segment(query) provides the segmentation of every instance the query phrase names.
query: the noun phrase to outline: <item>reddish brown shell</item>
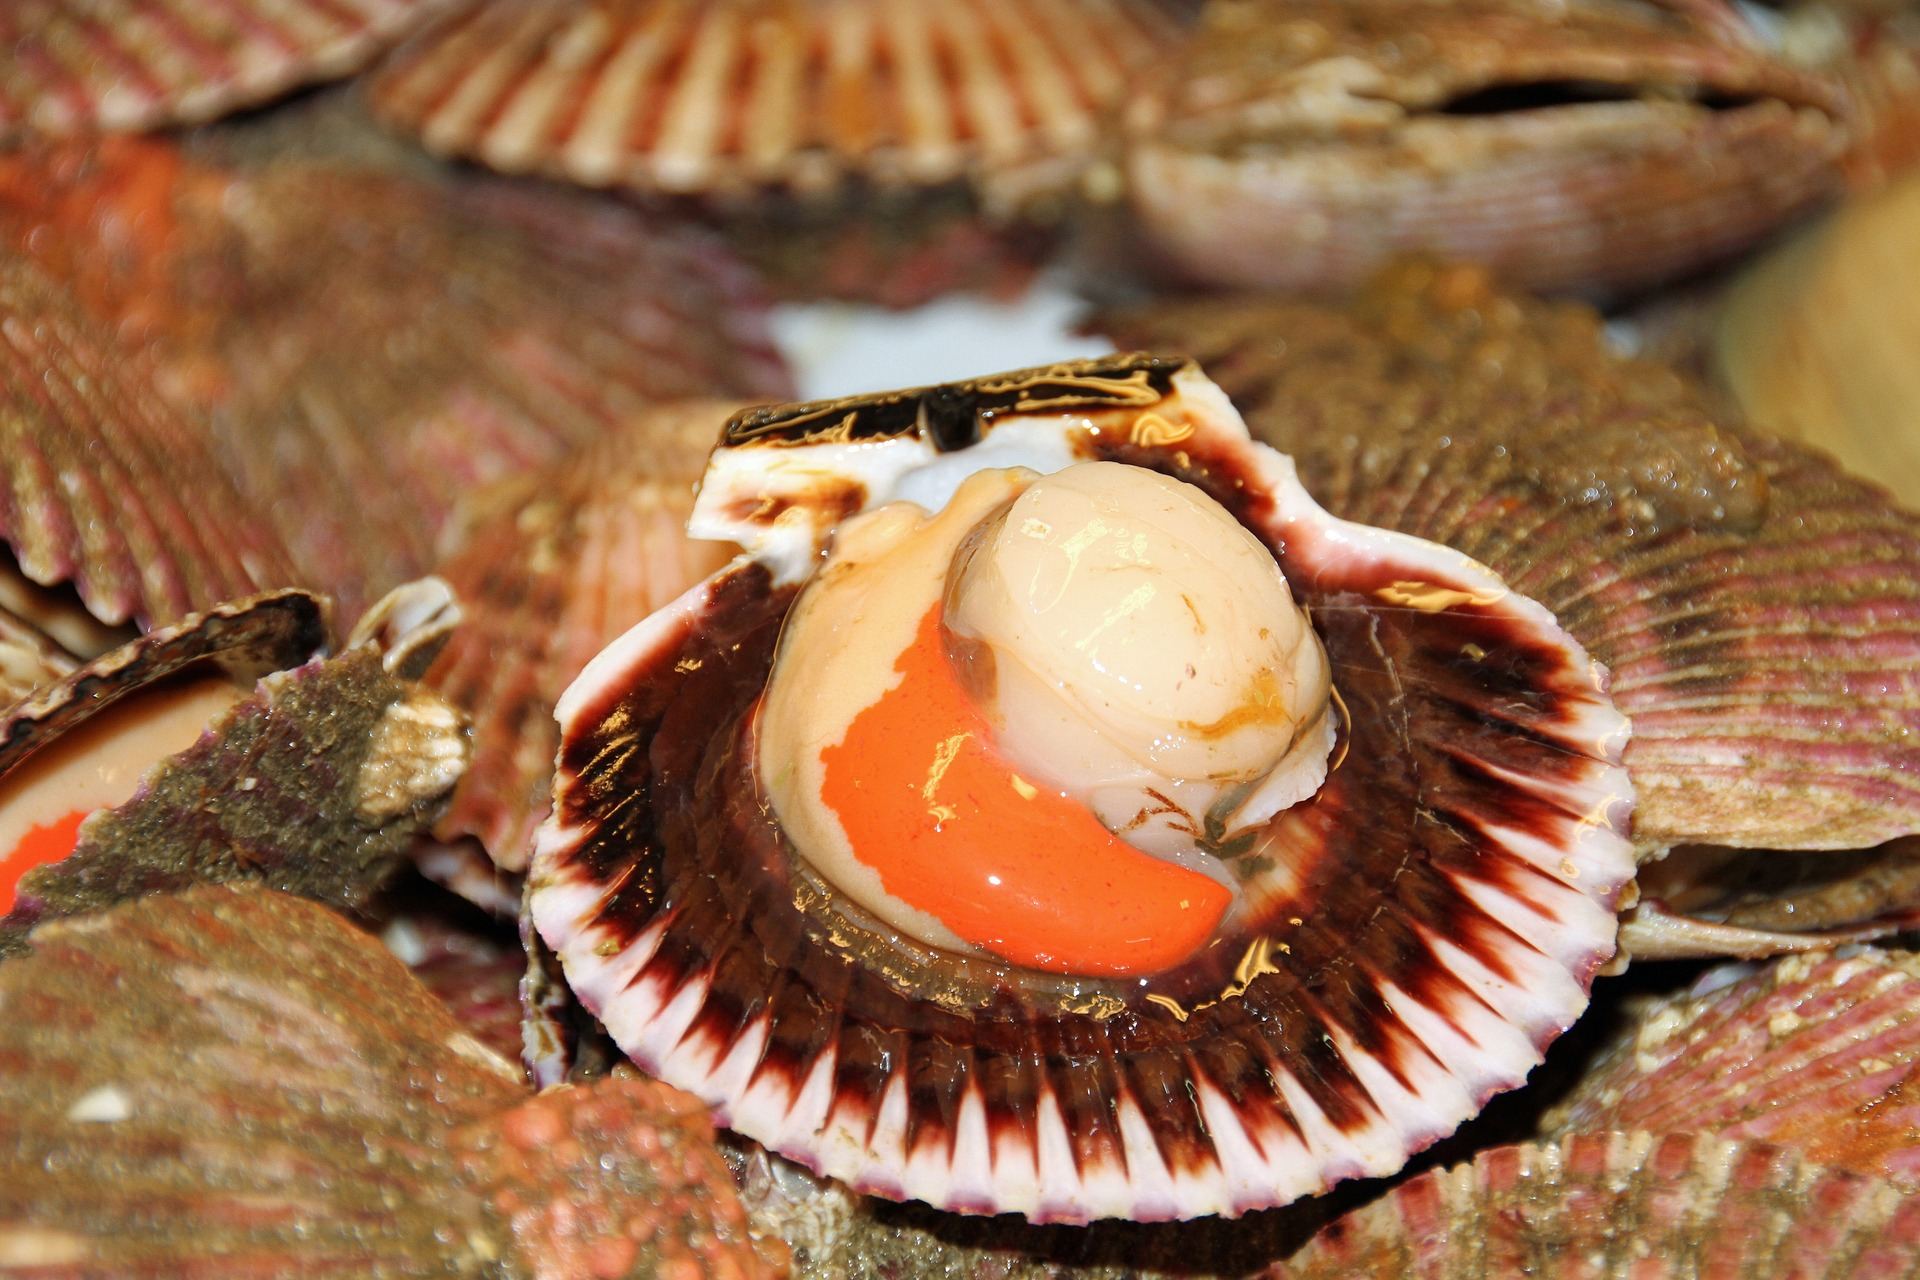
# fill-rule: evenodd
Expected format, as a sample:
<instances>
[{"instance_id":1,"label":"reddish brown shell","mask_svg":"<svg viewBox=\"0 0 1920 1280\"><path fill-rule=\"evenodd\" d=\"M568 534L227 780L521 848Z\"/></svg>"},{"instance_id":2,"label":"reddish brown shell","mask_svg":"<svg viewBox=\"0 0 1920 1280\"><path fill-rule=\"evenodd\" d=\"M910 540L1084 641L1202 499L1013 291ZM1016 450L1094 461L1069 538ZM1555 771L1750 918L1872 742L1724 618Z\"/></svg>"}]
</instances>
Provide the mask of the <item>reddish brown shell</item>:
<instances>
[{"instance_id":1,"label":"reddish brown shell","mask_svg":"<svg viewBox=\"0 0 1920 1280\"><path fill-rule=\"evenodd\" d=\"M1663 1134L1681 1128L1731 1139L1764 1141L1793 1149L1809 1162L1882 1176L1907 1189L1920 1188L1920 1154L1912 1139L1920 1120L1920 1099L1913 1094L1920 1068L1920 956L1871 948L1849 948L1840 952L1789 956L1756 968L1730 967L1707 974L1688 992L1636 1006L1632 1021L1548 1120L1555 1132L1629 1128Z\"/></svg>"},{"instance_id":2,"label":"reddish brown shell","mask_svg":"<svg viewBox=\"0 0 1920 1280\"><path fill-rule=\"evenodd\" d=\"M1836 1279L1913 1275L1920 1270L1920 1203L1884 1182L1803 1162L1787 1151L1757 1143L1731 1143L1687 1133L1585 1133L1551 1145L1502 1146L1482 1153L1469 1164L1422 1174L1326 1227L1299 1253L1265 1273L1268 1280L1315 1280L1364 1276L1418 1276L1425 1280L1609 1277L1659 1280L1717 1276L1821 1276Z\"/></svg>"},{"instance_id":3,"label":"reddish brown shell","mask_svg":"<svg viewBox=\"0 0 1920 1280\"><path fill-rule=\"evenodd\" d=\"M31 135L66 136L98 132L138 131L203 120L266 100L295 87L352 73L448 0L242 0L214 5L200 0L23 0L0 9L0 146Z\"/></svg>"},{"instance_id":4,"label":"reddish brown shell","mask_svg":"<svg viewBox=\"0 0 1920 1280\"><path fill-rule=\"evenodd\" d=\"M684 530L705 458L736 404L694 400L640 415L558 464L502 484L472 501L457 553L439 569L462 600L464 620L426 679L474 720L474 761L439 831L445 839L476 835L502 869L524 870L534 829L547 810L554 757L560 737L552 711L562 691L609 641L722 565L735 550L726 544L690 541Z\"/></svg>"},{"instance_id":5,"label":"reddish brown shell","mask_svg":"<svg viewBox=\"0 0 1920 1280\"><path fill-rule=\"evenodd\" d=\"M0 1058L0 1234L9 1264L57 1280L105 1274L608 1277L778 1274L779 1248L757 1254L704 1117L693 1100L630 1077L531 1097L512 1066L477 1044L380 944L316 905L256 888L215 887L157 897L34 931L31 952L0 964Z\"/></svg>"},{"instance_id":6,"label":"reddish brown shell","mask_svg":"<svg viewBox=\"0 0 1920 1280\"><path fill-rule=\"evenodd\" d=\"M1038 182L1031 170L1079 166L1092 152L1102 112L1130 89L1137 72L1177 37L1176 5L1155 0L997 0L842 0L790 3L779 0L545 0L490 0L421 34L380 71L372 94L377 108L439 152L464 156L510 172L537 171L592 185L699 194L767 187L818 189L855 177L881 187L930 186L967 178Z\"/></svg>"},{"instance_id":7,"label":"reddish brown shell","mask_svg":"<svg viewBox=\"0 0 1920 1280\"><path fill-rule=\"evenodd\" d=\"M1544 605L1613 671L1612 695L1636 726L1626 759L1636 787L1635 840L1648 846L1695 842L1758 848L1864 848L1920 829L1920 520L1814 451L1740 430L1703 391L1667 369L1609 355L1591 312L1503 297L1476 271L1413 269L1389 275L1347 309L1258 297L1156 305L1106 317L1100 327L1123 343L1193 352L1246 411L1255 433L1295 456L1305 484L1337 514L1441 541L1483 561Z\"/></svg>"},{"instance_id":8,"label":"reddish brown shell","mask_svg":"<svg viewBox=\"0 0 1920 1280\"><path fill-rule=\"evenodd\" d=\"M578 997L635 1061L714 1103L726 1124L862 1191L969 1212L1017 1211L1040 1220L1233 1214L1295 1199L1345 1177L1386 1173L1520 1079L1585 1004L1589 976L1613 947L1615 897L1632 870L1623 834L1628 797L1617 757L1626 726L1603 694L1604 673L1539 609L1470 561L1433 544L1329 519L1300 488L1285 458L1252 444L1219 390L1181 360L1119 357L841 401L755 410L734 419L702 485L696 531L732 536L753 551L610 645L563 697L554 807L530 873L529 908ZM904 473L937 487L980 465L1058 467L1079 456L1150 465L1200 486L1270 545L1319 630L1350 720L1342 762L1314 799L1281 813L1243 853L1244 911L1189 962L1145 981L1042 974L907 941L844 903L785 838L759 790L748 729L787 609L836 521L893 497Z\"/></svg>"},{"instance_id":9,"label":"reddish brown shell","mask_svg":"<svg viewBox=\"0 0 1920 1280\"><path fill-rule=\"evenodd\" d=\"M1146 237L1180 275L1218 286L1334 290L1355 287L1388 259L1411 251L1485 263L1506 283L1539 290L1630 289L1666 280L1737 252L1838 189L1848 132L1839 88L1763 53L1757 42L1677 16L1681 7L1490 0L1222 0L1206 9L1199 35L1127 104L1124 161L1128 199Z\"/></svg>"}]
</instances>

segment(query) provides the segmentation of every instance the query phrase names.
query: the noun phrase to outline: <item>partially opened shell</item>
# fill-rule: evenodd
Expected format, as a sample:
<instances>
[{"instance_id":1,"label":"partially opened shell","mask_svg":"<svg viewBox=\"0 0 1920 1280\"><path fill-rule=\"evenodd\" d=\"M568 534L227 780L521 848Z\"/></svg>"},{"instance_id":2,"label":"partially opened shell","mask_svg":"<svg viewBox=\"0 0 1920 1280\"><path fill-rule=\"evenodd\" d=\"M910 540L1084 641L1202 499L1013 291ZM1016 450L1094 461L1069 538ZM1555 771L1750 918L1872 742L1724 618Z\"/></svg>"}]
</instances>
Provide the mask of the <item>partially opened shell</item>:
<instances>
[{"instance_id":1,"label":"partially opened shell","mask_svg":"<svg viewBox=\"0 0 1920 1280\"><path fill-rule=\"evenodd\" d=\"M1294 455L1306 486L1338 515L1435 539L1482 560L1543 604L1613 672L1612 695L1636 727L1625 758L1636 787L1635 840L1651 848L1693 842L1752 848L1866 848L1920 828L1920 522L1870 482L1848 475L1822 454L1740 428L1703 390L1667 369L1611 355L1590 311L1528 302L1494 290L1478 271L1418 267L1388 274L1348 308L1255 296L1114 312L1100 326L1120 342L1194 352L1245 411L1255 434Z\"/></svg>"},{"instance_id":2,"label":"partially opened shell","mask_svg":"<svg viewBox=\"0 0 1920 1280\"><path fill-rule=\"evenodd\" d=\"M1481 1153L1469 1164L1422 1174L1324 1229L1300 1252L1263 1274L1273 1280L1402 1275L1442 1280L1593 1277L1818 1276L1841 1278L1910 1275L1920 1266L1920 1203L1881 1181L1823 1167L1766 1144L1726 1142L1692 1133L1582 1133L1555 1144L1504 1146Z\"/></svg>"},{"instance_id":3,"label":"partially opened shell","mask_svg":"<svg viewBox=\"0 0 1920 1280\"><path fill-rule=\"evenodd\" d=\"M1388 1172L1521 1078L1584 1005L1590 974L1612 950L1614 901L1632 866L1623 834L1629 793L1616 761L1627 728L1603 694L1604 674L1540 609L1455 552L1328 518L1300 488L1286 459L1252 445L1221 393L1184 362L1136 357L1042 369L919 391L757 411L736 418L702 488L700 530L760 548L648 619L599 656L563 698L555 805L530 874L532 915L581 999L636 1062L701 1094L730 1126L860 1190L972 1212L1016 1211L1040 1220L1233 1214L1310 1194L1343 1177ZM980 466L1060 466L1077 455L1127 460L1196 483L1272 549L1320 631L1348 717L1343 760L1314 800L1279 814L1247 850L1248 913L1188 962L1148 980L1066 977L913 943L839 900L770 818L742 742L797 584L840 518L894 496L904 467L946 479Z\"/></svg>"}]
</instances>

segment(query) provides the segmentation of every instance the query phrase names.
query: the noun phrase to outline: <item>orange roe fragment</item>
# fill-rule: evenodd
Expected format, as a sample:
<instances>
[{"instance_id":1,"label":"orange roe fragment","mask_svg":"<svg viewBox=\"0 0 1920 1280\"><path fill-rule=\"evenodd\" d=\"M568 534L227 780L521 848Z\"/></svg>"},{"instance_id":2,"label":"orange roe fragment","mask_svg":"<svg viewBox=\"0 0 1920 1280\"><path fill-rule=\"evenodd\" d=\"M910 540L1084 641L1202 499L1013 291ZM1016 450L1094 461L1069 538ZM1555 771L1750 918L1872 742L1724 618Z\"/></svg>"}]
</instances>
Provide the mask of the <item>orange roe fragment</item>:
<instances>
[{"instance_id":1,"label":"orange roe fragment","mask_svg":"<svg viewBox=\"0 0 1920 1280\"><path fill-rule=\"evenodd\" d=\"M1165 970L1192 955L1211 936L1232 899L1226 887L1200 873L1151 856L1114 837L1084 805L1026 781L995 752L987 719L964 690L946 655L937 608L924 617L913 643L896 663L901 683L854 718L841 744L823 749L823 802L837 814L857 858L877 872L887 892L933 916L966 941L1013 963L1054 972L1108 976L1141 975Z\"/></svg>"},{"instance_id":2,"label":"orange roe fragment","mask_svg":"<svg viewBox=\"0 0 1920 1280\"><path fill-rule=\"evenodd\" d=\"M33 826L13 849L0 858L0 914L11 911L15 905L19 881L30 870L62 860L73 852L78 843L80 825L93 810L78 810L47 824Z\"/></svg>"}]
</instances>

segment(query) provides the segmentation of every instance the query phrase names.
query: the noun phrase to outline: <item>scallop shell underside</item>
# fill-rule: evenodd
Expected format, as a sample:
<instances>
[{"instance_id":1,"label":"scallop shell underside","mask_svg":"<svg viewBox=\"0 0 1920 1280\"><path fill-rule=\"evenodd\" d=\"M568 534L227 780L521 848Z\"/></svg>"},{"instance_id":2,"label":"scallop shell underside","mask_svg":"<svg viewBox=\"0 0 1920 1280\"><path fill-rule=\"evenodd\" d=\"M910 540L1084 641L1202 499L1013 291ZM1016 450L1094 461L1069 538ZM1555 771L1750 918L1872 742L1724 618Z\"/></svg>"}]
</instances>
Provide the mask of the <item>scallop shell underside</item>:
<instances>
[{"instance_id":1,"label":"scallop shell underside","mask_svg":"<svg viewBox=\"0 0 1920 1280\"><path fill-rule=\"evenodd\" d=\"M1106 316L1098 326L1119 342L1191 351L1215 373L1260 438L1293 454L1305 485L1337 515L1440 541L1482 561L1547 608L1612 671L1611 695L1635 726L1625 759L1636 788L1635 841L1648 846L1701 843L1753 848L1867 848L1920 829L1920 519L1815 451L1739 429L1698 387L1668 369L1611 355L1591 311L1503 296L1474 270L1413 268L1388 273L1348 308L1258 296L1161 305Z\"/></svg>"},{"instance_id":2,"label":"scallop shell underside","mask_svg":"<svg viewBox=\"0 0 1920 1280\"><path fill-rule=\"evenodd\" d=\"M0 1238L8 1263L58 1280L103 1274L346 1274L387 1277L723 1274L774 1275L780 1250L759 1255L695 1100L632 1076L531 1096L515 1068L475 1042L378 942L317 905L254 887L214 885L36 929L30 953L0 963L0 1053L17 1068L0 1075Z\"/></svg>"},{"instance_id":3,"label":"scallop shell underside","mask_svg":"<svg viewBox=\"0 0 1920 1280\"><path fill-rule=\"evenodd\" d=\"M1328 518L1299 487L1285 458L1251 445L1226 400L1187 364L1134 357L1040 370L927 391L754 412L735 420L700 499L739 518L743 545L794 533L780 475L820 479L807 442L827 423L819 458L866 446L948 461L985 435L988 465L1014 463L989 433L1025 430L1024 411L1088 416L1098 430L1068 435L1090 454L1157 467L1202 486L1274 548L1325 641L1351 723L1344 760L1315 800L1279 815L1251 851L1248 919L1184 966L1144 983L1047 977L993 962L928 951L858 922L782 840L759 799L741 739L795 587L776 573L809 557L811 542L769 562L744 559L655 615L598 657L563 699L554 815L542 832L532 876L531 910L583 1002L642 1067L703 1095L727 1125L860 1190L970 1212L1017 1211L1039 1221L1233 1214L1314 1193L1340 1178L1388 1172L1522 1078L1584 1006L1591 972L1613 950L1615 896L1632 869L1623 831L1628 792L1615 758L1626 733L1597 668L1540 608L1445 548ZM838 462L814 495L825 523L885 494L862 489L883 476Z\"/></svg>"}]
</instances>

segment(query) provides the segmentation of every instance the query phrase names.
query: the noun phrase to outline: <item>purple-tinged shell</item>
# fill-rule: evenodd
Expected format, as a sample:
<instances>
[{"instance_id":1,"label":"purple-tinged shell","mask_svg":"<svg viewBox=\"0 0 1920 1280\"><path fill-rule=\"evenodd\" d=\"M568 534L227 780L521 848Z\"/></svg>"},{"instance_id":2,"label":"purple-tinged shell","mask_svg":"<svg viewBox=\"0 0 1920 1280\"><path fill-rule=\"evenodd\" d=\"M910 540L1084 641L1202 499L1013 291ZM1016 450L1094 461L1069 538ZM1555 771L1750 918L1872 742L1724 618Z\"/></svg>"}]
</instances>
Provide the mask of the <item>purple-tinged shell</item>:
<instances>
[{"instance_id":1,"label":"purple-tinged shell","mask_svg":"<svg viewBox=\"0 0 1920 1280\"><path fill-rule=\"evenodd\" d=\"M1858 947L1832 952L1787 956L1759 966L1730 966L1708 972L1689 992L1636 1005L1631 1021L1547 1120L1555 1133L1622 1128L1663 1133L1680 1130L1788 1147L1809 1162L1883 1177L1908 1190L1920 1188L1920 1153L1912 1138L1920 1119L1920 1097L1913 1091L1920 1068L1920 959L1908 952Z\"/></svg>"},{"instance_id":2,"label":"purple-tinged shell","mask_svg":"<svg viewBox=\"0 0 1920 1280\"><path fill-rule=\"evenodd\" d=\"M1779 1148L1668 1131L1660 1133L1582 1133L1555 1144L1503 1146L1480 1153L1470 1164L1424 1173L1326 1227L1298 1253L1264 1273L1264 1280L1315 1280L1361 1276L1417 1276L1424 1280L1569 1280L1604 1277L1656 1280L1726 1276L1824 1276L1832 1280L1911 1275L1920 1270L1920 1203L1884 1181L1820 1167Z\"/></svg>"},{"instance_id":3,"label":"purple-tinged shell","mask_svg":"<svg viewBox=\"0 0 1920 1280\"><path fill-rule=\"evenodd\" d=\"M9 1265L54 1280L113 1274L597 1277L780 1274L781 1249L753 1239L696 1101L632 1076L532 1096L513 1067L470 1037L376 940L316 905L254 887L217 886L153 898L35 930L29 952L0 964L0 1166L0 1246Z\"/></svg>"},{"instance_id":4,"label":"purple-tinged shell","mask_svg":"<svg viewBox=\"0 0 1920 1280\"><path fill-rule=\"evenodd\" d=\"M25 579L40 587L71 585L92 617L108 624L162 625L221 602L301 580L273 529L236 491L203 424L172 406L157 390L164 374L147 352L131 349L69 284L30 258L0 251L0 535ZM12 230L0 207L0 242Z\"/></svg>"},{"instance_id":5,"label":"purple-tinged shell","mask_svg":"<svg viewBox=\"0 0 1920 1280\"><path fill-rule=\"evenodd\" d=\"M1862 849L1920 830L1920 519L1819 453L1742 429L1700 388L1666 368L1610 355L1591 311L1502 295L1476 270L1414 268L1389 273L1347 308L1258 296L1168 304L1105 316L1098 327L1122 343L1194 352L1244 411L1256 435L1294 456L1304 484L1338 515L1440 541L1491 566L1515 588L1541 601L1612 673L1611 695L1635 725L1625 758L1637 795L1633 835L1646 848L1696 842L1749 848Z\"/></svg>"},{"instance_id":6,"label":"purple-tinged shell","mask_svg":"<svg viewBox=\"0 0 1920 1280\"><path fill-rule=\"evenodd\" d=\"M438 833L445 839L477 837L499 867L517 873L528 864L534 830L547 811L559 734L551 713L561 693L607 643L725 563L736 549L725 543L691 541L685 530L700 472L735 404L692 400L638 415L564 460L475 496L464 509L458 551L438 568L462 601L463 623L425 679L474 721L474 760Z\"/></svg>"},{"instance_id":7,"label":"purple-tinged shell","mask_svg":"<svg viewBox=\"0 0 1920 1280\"><path fill-rule=\"evenodd\" d=\"M424 31L381 69L371 94L377 110L437 152L469 158L508 172L538 172L590 185L703 196L777 188L813 193L855 180L883 190L971 181L1057 186L1092 157L1106 110L1132 90L1140 71L1179 36L1178 5L1153 0L959 0L931 5L915 0L846 0L831 4L748 0L589 0L585 3L488 0Z\"/></svg>"},{"instance_id":8,"label":"purple-tinged shell","mask_svg":"<svg viewBox=\"0 0 1920 1280\"><path fill-rule=\"evenodd\" d=\"M1627 728L1604 694L1604 673L1539 607L1457 552L1328 517L1300 486L1287 459L1252 443L1222 393L1181 360L1121 356L915 391L753 411L734 419L703 483L694 532L731 538L754 551L654 615L598 656L563 698L554 813L540 833L530 884L532 915L581 1000L636 1062L708 1100L726 1125L862 1191L969 1212L1015 1211L1040 1221L1234 1214L1315 1193L1340 1178L1389 1172L1522 1078L1585 1005L1590 975L1613 950L1615 899L1633 868L1624 830L1630 795L1617 761ZM1199 485L1271 546L1323 639L1349 720L1344 761L1313 800L1279 814L1245 853L1245 914L1188 962L1147 980L1063 977L933 950L878 928L829 889L772 822L742 740L787 609L838 520L895 496L907 475L934 500L978 466L1059 467L1086 457L1148 465Z\"/></svg>"},{"instance_id":9,"label":"purple-tinged shell","mask_svg":"<svg viewBox=\"0 0 1920 1280\"><path fill-rule=\"evenodd\" d=\"M303 593L286 593L225 607L140 639L78 670L8 713L0 732L8 767L115 698L199 663L211 662L244 679L266 670L250 695L210 725L192 746L149 769L131 800L88 816L71 855L24 873L13 910L0 921L0 951L18 949L25 931L42 920L93 910L128 898L210 882L247 880L345 906L363 904L444 808L468 758L465 725L458 712L416 681L453 618L444 587L429 581L396 592L376 606L341 655L315 656L326 639L319 606Z\"/></svg>"},{"instance_id":10,"label":"purple-tinged shell","mask_svg":"<svg viewBox=\"0 0 1920 1280\"><path fill-rule=\"evenodd\" d=\"M1530 0L1216 0L1204 10L1198 34L1129 99L1122 128L1127 199L1144 237L1177 275L1216 286L1348 290L1394 257L1415 252L1481 263L1510 285L1544 290L1625 290L1658 283L1735 254L1839 190L1849 131L1845 96L1831 79L1792 68L1725 24L1697 20L1720 5L1648 5Z\"/></svg>"},{"instance_id":11,"label":"purple-tinged shell","mask_svg":"<svg viewBox=\"0 0 1920 1280\"><path fill-rule=\"evenodd\" d=\"M268 100L296 87L350 74L394 43L447 0L240 0L217 4L199 0L21 0L0 10L0 146L31 137L149 130L200 121Z\"/></svg>"}]
</instances>

